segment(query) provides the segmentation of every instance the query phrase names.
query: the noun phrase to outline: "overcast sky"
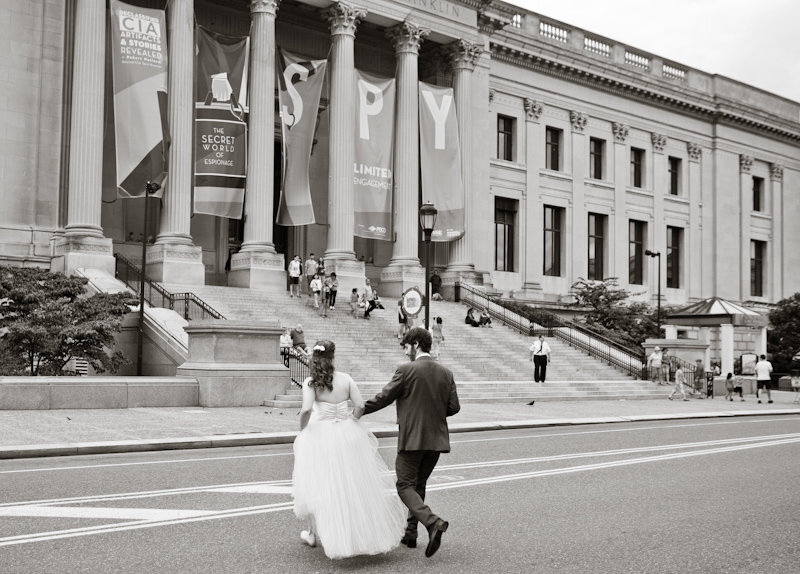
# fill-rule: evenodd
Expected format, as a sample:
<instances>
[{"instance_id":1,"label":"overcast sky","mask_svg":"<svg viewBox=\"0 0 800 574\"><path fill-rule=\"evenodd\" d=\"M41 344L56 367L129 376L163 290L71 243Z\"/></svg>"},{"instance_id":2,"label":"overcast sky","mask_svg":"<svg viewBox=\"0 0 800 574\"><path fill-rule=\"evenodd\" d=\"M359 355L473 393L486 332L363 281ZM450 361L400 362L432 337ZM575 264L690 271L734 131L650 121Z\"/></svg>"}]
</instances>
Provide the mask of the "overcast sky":
<instances>
[{"instance_id":1,"label":"overcast sky","mask_svg":"<svg viewBox=\"0 0 800 574\"><path fill-rule=\"evenodd\" d=\"M800 102L800 46L797 40L800 17L800 0L672 0L668 2L656 2L645 0L505 0L529 10L561 21L702 71L725 76Z\"/></svg>"}]
</instances>

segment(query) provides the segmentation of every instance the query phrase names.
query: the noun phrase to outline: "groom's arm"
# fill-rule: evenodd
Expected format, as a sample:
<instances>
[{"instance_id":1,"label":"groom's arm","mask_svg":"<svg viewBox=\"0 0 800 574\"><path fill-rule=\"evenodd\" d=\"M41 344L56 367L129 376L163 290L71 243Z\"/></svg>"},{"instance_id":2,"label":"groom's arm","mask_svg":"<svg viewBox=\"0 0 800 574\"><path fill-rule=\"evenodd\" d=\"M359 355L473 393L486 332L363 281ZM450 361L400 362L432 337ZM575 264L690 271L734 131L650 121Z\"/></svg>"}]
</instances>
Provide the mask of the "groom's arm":
<instances>
[{"instance_id":1,"label":"groom's arm","mask_svg":"<svg viewBox=\"0 0 800 574\"><path fill-rule=\"evenodd\" d=\"M403 375L399 369L395 371L391 381L385 385L381 391L374 397L366 402L364 414L369 414L379 410L389 405L397 399L401 392L404 379Z\"/></svg>"},{"instance_id":2,"label":"groom's arm","mask_svg":"<svg viewBox=\"0 0 800 574\"><path fill-rule=\"evenodd\" d=\"M446 415L447 417L454 415L460 411L460 404L457 393L456 386L452 376L451 376L449 381L450 389L449 397Z\"/></svg>"}]
</instances>

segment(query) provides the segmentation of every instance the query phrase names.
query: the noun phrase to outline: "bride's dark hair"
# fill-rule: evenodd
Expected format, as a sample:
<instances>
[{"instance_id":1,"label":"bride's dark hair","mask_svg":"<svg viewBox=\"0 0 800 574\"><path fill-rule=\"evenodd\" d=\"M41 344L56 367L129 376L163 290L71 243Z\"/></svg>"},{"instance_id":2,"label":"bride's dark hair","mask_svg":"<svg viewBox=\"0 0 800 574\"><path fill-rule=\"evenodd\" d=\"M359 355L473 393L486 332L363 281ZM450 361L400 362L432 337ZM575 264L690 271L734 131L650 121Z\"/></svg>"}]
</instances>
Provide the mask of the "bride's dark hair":
<instances>
[{"instance_id":1,"label":"bride's dark hair","mask_svg":"<svg viewBox=\"0 0 800 574\"><path fill-rule=\"evenodd\" d=\"M334 388L332 383L334 370L333 360L335 351L335 345L332 341L326 340L319 340L314 344L310 361L310 378L309 387L316 389L326 389L331 392Z\"/></svg>"}]
</instances>

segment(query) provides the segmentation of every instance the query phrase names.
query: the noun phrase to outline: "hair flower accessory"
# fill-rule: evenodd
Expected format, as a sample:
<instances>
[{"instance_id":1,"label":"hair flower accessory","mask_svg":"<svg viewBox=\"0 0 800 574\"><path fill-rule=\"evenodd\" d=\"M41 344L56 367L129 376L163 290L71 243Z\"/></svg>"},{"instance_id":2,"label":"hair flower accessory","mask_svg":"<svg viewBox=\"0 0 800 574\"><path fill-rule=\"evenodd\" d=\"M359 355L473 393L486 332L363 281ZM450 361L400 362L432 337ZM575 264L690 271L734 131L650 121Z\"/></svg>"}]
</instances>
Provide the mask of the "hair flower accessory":
<instances>
[{"instance_id":1,"label":"hair flower accessory","mask_svg":"<svg viewBox=\"0 0 800 574\"><path fill-rule=\"evenodd\" d=\"M325 352L326 350L327 349L323 346L321 345L317 345L313 347L313 351Z\"/></svg>"}]
</instances>

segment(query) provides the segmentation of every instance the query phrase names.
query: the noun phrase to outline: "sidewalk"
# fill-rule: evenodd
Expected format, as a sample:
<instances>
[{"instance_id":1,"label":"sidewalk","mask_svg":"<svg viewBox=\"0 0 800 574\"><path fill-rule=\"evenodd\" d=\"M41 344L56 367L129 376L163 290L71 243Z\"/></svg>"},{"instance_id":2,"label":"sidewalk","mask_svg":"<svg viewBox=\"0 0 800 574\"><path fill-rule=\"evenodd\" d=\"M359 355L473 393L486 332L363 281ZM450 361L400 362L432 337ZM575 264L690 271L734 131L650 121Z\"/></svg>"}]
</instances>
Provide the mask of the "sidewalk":
<instances>
[{"instance_id":1,"label":"sidewalk","mask_svg":"<svg viewBox=\"0 0 800 574\"><path fill-rule=\"evenodd\" d=\"M298 410L262 407L222 408L181 407L177 408L145 408L94 410L0 411L0 459L192 448L222 447L292 443L299 428ZM745 402L726 402L721 396L714 399L692 399L688 402L657 399L649 400L538 402L532 406L521 403L465 403L459 414L449 419L451 432L457 432L633 421L743 416L800 414L800 404L793 404L794 393L773 390L774 404L758 404L753 396L748 396ZM363 417L376 436L396 436L395 409L391 407Z\"/></svg>"}]
</instances>

